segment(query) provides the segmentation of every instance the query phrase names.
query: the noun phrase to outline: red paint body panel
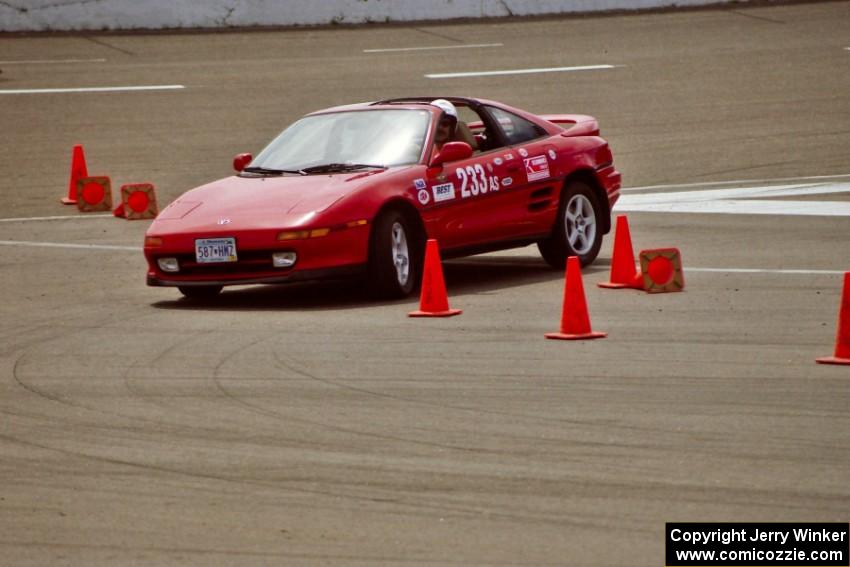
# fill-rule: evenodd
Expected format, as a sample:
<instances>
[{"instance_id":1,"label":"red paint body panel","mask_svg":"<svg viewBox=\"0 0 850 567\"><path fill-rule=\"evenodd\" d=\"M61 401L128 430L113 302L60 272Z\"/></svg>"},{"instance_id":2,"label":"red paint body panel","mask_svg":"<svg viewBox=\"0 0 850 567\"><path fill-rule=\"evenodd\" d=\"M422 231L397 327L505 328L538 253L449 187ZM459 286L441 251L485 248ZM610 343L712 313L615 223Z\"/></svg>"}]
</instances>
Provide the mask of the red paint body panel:
<instances>
[{"instance_id":1,"label":"red paint body panel","mask_svg":"<svg viewBox=\"0 0 850 567\"><path fill-rule=\"evenodd\" d=\"M231 284L273 282L368 265L371 223L385 206L402 206L418 214L427 237L438 239L442 251L463 250L506 242L545 238L552 230L565 178L578 172L595 177L600 197L611 207L619 196L620 174L615 170L607 142L599 136L597 120L583 115L554 115L542 117L496 102L479 99L460 99L510 112L536 125L545 134L519 144L507 144L475 153L472 157L429 169L427 164L432 152L425 150L418 164L346 173L268 176L231 176L188 191L162 211L146 233L146 253L149 285ZM204 266L195 262L195 239L235 237L239 262ZM312 115L389 108L428 109L436 119L440 109L417 101L353 105L320 111ZM299 258L291 268L273 268L270 255L277 251L295 251ZM326 235L278 240L278 233L331 229ZM181 272L168 273L158 268L157 258L178 257ZM429 149L435 136L433 124L424 142ZM609 218L602 223L606 233L610 226ZM470 123L471 128L483 128L483 123Z\"/></svg>"}]
</instances>

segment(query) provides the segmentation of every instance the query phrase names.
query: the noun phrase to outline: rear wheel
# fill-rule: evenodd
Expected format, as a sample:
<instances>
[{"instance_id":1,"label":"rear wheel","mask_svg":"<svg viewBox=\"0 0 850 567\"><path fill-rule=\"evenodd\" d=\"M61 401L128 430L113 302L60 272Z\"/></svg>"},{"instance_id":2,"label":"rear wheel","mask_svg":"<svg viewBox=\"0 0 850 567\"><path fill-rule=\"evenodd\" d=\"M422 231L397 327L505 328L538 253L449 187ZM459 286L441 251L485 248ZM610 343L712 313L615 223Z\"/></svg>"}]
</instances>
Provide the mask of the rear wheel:
<instances>
[{"instance_id":1,"label":"rear wheel","mask_svg":"<svg viewBox=\"0 0 850 567\"><path fill-rule=\"evenodd\" d=\"M224 287L219 285L217 286L179 286L178 289L184 296L190 299L210 299L218 295Z\"/></svg>"},{"instance_id":2,"label":"rear wheel","mask_svg":"<svg viewBox=\"0 0 850 567\"><path fill-rule=\"evenodd\" d=\"M415 236L409 220L400 211L390 210L381 214L374 223L371 238L369 260L369 282L371 290L376 296L383 298L403 298L411 294L416 286L421 268L420 253L421 246Z\"/></svg>"},{"instance_id":3,"label":"rear wheel","mask_svg":"<svg viewBox=\"0 0 850 567\"><path fill-rule=\"evenodd\" d=\"M552 233L547 239L538 242L538 247L544 259L554 268L564 268L568 256L577 256L582 266L590 264L597 256L601 247L603 233L600 224L600 208L596 194L589 185L581 181L572 181L567 184L562 192L558 214Z\"/></svg>"}]
</instances>

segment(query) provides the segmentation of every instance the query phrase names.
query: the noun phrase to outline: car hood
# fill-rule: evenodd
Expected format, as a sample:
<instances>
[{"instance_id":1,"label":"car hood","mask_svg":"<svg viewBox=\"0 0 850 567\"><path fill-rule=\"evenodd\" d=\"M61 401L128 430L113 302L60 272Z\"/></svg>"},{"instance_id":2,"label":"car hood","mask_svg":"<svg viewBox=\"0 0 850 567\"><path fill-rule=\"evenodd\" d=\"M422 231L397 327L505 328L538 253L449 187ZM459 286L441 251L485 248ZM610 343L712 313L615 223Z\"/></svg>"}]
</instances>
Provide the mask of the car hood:
<instances>
[{"instance_id":1,"label":"car hood","mask_svg":"<svg viewBox=\"0 0 850 567\"><path fill-rule=\"evenodd\" d=\"M266 177L232 176L188 191L167 207L157 216L151 229L172 230L179 226L180 231L216 229L226 225L228 229L256 229L298 226L308 222L314 215L323 211L347 195L369 183L376 177L387 173L383 170L373 170L366 172L340 174L270 176Z\"/></svg>"}]
</instances>

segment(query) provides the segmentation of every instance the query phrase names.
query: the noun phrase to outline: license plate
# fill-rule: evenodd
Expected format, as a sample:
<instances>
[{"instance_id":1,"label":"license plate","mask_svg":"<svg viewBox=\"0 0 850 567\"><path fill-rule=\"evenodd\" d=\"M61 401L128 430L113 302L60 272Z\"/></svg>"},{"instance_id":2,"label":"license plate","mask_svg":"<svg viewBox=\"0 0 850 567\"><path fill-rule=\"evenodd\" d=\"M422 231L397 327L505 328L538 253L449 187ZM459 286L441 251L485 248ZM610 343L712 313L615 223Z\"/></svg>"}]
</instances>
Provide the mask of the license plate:
<instances>
[{"instance_id":1,"label":"license plate","mask_svg":"<svg viewBox=\"0 0 850 567\"><path fill-rule=\"evenodd\" d=\"M228 238L202 239L196 239L195 244L196 258L198 263L210 263L233 262L237 262L237 255L235 238Z\"/></svg>"}]
</instances>

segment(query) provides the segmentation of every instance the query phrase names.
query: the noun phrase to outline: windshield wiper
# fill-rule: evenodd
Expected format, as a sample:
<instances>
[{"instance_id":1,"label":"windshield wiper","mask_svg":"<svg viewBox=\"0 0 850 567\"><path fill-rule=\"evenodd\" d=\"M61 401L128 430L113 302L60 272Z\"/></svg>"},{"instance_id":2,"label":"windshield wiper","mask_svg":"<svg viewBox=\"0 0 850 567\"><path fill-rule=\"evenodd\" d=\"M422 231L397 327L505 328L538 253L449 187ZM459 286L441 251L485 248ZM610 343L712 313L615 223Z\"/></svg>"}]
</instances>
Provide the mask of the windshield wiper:
<instances>
[{"instance_id":1,"label":"windshield wiper","mask_svg":"<svg viewBox=\"0 0 850 567\"><path fill-rule=\"evenodd\" d=\"M254 173L266 175L281 175L285 173L295 174L306 175L306 172L302 170L290 170L278 169L253 166L249 167L245 167L242 171L248 173Z\"/></svg>"},{"instance_id":2,"label":"windshield wiper","mask_svg":"<svg viewBox=\"0 0 850 567\"><path fill-rule=\"evenodd\" d=\"M342 172L354 171L367 168L388 169L383 165L352 163L328 163L304 168L301 170L304 174L315 173Z\"/></svg>"}]
</instances>

